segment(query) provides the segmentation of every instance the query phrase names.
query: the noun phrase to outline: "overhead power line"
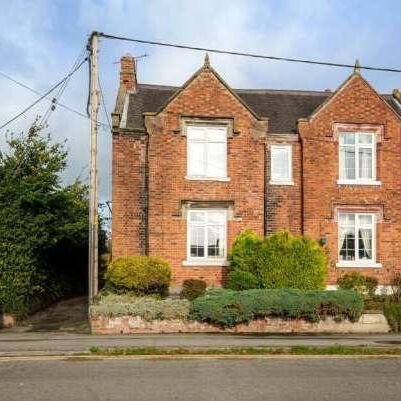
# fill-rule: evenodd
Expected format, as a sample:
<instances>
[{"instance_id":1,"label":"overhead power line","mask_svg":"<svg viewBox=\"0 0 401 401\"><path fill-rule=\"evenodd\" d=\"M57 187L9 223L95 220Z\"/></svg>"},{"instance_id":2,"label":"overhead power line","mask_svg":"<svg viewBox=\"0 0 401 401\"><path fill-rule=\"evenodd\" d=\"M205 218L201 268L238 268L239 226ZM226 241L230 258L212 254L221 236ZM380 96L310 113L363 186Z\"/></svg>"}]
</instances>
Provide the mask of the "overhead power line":
<instances>
[{"instance_id":1,"label":"overhead power line","mask_svg":"<svg viewBox=\"0 0 401 401\"><path fill-rule=\"evenodd\" d=\"M51 102L47 110L42 117L40 125L41 124L42 126L46 125L52 113L56 108L57 100L58 102L61 98L69 83L71 79L71 75L58 89L56 93L53 97ZM85 56L86 46L83 46L83 47L73 65L70 71L72 71L79 63Z\"/></svg>"},{"instance_id":2,"label":"overhead power line","mask_svg":"<svg viewBox=\"0 0 401 401\"><path fill-rule=\"evenodd\" d=\"M0 76L1 76L16 84L25 89L39 96L43 95L44 94L27 85L22 82L15 79L9 75L4 73L0 71ZM57 106L61 107L86 119L90 119L89 118L86 114L79 111L57 100L55 103ZM53 97L48 96L44 97L51 102L53 103ZM107 124L106 124L102 122L97 123L102 126L107 127Z\"/></svg>"},{"instance_id":3,"label":"overhead power line","mask_svg":"<svg viewBox=\"0 0 401 401\"><path fill-rule=\"evenodd\" d=\"M100 77L100 75L99 74L98 79L99 86L101 98L103 110L107 120L110 131L112 131L111 121L110 120L108 111L106 106L104 94L102 85Z\"/></svg>"},{"instance_id":4,"label":"overhead power line","mask_svg":"<svg viewBox=\"0 0 401 401\"><path fill-rule=\"evenodd\" d=\"M40 92L15 79L8 75L0 71L0 76L1 76L28 90L29 91L39 96L40 96L44 95ZM88 118L85 114L78 111L58 101L57 100L56 104L61 107L67 110L77 114L81 116L81 117ZM46 99L52 102L53 98L51 97L46 96Z\"/></svg>"},{"instance_id":5,"label":"overhead power line","mask_svg":"<svg viewBox=\"0 0 401 401\"><path fill-rule=\"evenodd\" d=\"M2 129L23 115L41 101L46 98L51 93L60 86L67 80L87 61L87 57L81 61L71 72L42 95L34 102L29 106L16 115L12 118L0 126L0 130Z\"/></svg>"},{"instance_id":6,"label":"overhead power line","mask_svg":"<svg viewBox=\"0 0 401 401\"><path fill-rule=\"evenodd\" d=\"M307 64L318 65L341 68L355 68L355 64L337 63L306 59L292 58L272 56L245 52L224 50L219 49L177 44L165 42L151 41L108 34L100 32L99 36L110 39L120 40L151 45L168 47L182 49L230 55L272 60L277 61L282 61ZM401 69L383 67L365 66L358 66L360 69L385 72L401 73Z\"/></svg>"}]
</instances>

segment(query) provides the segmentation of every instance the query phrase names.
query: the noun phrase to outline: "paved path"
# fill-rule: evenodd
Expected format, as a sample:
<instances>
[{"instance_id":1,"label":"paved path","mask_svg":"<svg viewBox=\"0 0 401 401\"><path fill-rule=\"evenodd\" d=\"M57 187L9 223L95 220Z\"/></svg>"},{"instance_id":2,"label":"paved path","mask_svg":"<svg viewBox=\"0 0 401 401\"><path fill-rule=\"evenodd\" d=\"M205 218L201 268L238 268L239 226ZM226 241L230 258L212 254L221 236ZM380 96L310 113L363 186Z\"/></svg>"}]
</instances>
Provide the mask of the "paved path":
<instances>
[{"instance_id":1,"label":"paved path","mask_svg":"<svg viewBox=\"0 0 401 401\"><path fill-rule=\"evenodd\" d=\"M0 399L10 401L28 400L33 401L72 401L83 400L87 401L120 400L145 401L164 400L187 401L257 401L264 400L287 401L348 401L352 400L365 401L400 401L401 383L400 379L401 359L345 359L325 358L314 359L302 358L286 359L265 359L237 360L147 360L49 361L0 362Z\"/></svg>"},{"instance_id":2,"label":"paved path","mask_svg":"<svg viewBox=\"0 0 401 401\"><path fill-rule=\"evenodd\" d=\"M15 330L0 330L0 356L47 355L53 355L68 354L86 351L92 346L106 347L149 346L192 347L254 346L288 347L301 345L318 346L328 346L337 344L353 346L363 345L401 347L401 335L390 334L386 335L284 335L253 336L249 335L203 334L183 334L147 335L107 336L50 332L19 332Z\"/></svg>"}]
</instances>

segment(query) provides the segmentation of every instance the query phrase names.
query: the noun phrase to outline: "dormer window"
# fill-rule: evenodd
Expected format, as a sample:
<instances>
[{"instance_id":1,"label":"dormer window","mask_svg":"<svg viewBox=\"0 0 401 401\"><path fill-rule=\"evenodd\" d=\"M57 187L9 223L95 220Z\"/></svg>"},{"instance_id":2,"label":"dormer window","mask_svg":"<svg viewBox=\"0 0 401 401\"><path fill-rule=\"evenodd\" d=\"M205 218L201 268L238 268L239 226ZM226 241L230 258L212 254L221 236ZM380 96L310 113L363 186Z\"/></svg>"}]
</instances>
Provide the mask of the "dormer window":
<instances>
[{"instance_id":1,"label":"dormer window","mask_svg":"<svg viewBox=\"0 0 401 401\"><path fill-rule=\"evenodd\" d=\"M214 180L227 181L227 126L200 125L198 126L192 125L187 125L187 179L194 180Z\"/></svg>"},{"instance_id":2,"label":"dormer window","mask_svg":"<svg viewBox=\"0 0 401 401\"><path fill-rule=\"evenodd\" d=\"M378 185L381 183L376 181L376 145L375 134L371 133L355 132L347 132L339 134L339 184L355 184Z\"/></svg>"}]
</instances>

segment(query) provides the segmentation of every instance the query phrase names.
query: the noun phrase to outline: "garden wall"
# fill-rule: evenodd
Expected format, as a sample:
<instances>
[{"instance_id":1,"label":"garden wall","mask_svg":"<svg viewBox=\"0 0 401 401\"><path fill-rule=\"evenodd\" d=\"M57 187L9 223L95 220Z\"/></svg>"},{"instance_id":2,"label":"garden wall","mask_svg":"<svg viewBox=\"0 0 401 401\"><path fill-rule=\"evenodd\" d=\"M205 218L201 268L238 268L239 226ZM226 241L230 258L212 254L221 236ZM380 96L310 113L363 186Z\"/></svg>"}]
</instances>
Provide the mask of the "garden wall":
<instances>
[{"instance_id":1,"label":"garden wall","mask_svg":"<svg viewBox=\"0 0 401 401\"><path fill-rule=\"evenodd\" d=\"M258 333L386 333L391 330L384 315L380 313L362 314L358 322L354 323L347 320L337 322L332 318L328 318L319 322L314 323L301 319L292 319L268 318L256 320L246 324L242 323L237 325L233 328L227 328L223 329L213 325L194 321L172 320L162 320L146 321L140 317L130 316L109 317L101 316L91 318L91 328L92 334L121 334L174 333L241 333L245 334Z\"/></svg>"}]
</instances>

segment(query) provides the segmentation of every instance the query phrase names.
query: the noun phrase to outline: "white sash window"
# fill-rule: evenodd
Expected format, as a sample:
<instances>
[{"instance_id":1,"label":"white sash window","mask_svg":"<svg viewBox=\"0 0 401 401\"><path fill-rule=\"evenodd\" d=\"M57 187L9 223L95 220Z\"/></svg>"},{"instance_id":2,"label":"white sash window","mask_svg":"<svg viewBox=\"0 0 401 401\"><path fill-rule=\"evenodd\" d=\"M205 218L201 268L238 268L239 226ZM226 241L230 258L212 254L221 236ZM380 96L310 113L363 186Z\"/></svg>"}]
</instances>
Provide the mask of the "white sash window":
<instances>
[{"instance_id":1,"label":"white sash window","mask_svg":"<svg viewBox=\"0 0 401 401\"><path fill-rule=\"evenodd\" d=\"M292 150L291 145L271 145L271 176L270 183L277 185L293 185L292 176Z\"/></svg>"},{"instance_id":2,"label":"white sash window","mask_svg":"<svg viewBox=\"0 0 401 401\"><path fill-rule=\"evenodd\" d=\"M221 126L187 126L187 179L205 179L209 180L216 179L227 179L227 127Z\"/></svg>"},{"instance_id":3,"label":"white sash window","mask_svg":"<svg viewBox=\"0 0 401 401\"><path fill-rule=\"evenodd\" d=\"M369 213L355 213L341 212L339 215L339 235L338 239L339 251L339 263L342 267L351 266L357 266L368 267L372 265L380 266L376 262L376 229L375 214Z\"/></svg>"},{"instance_id":4,"label":"white sash window","mask_svg":"<svg viewBox=\"0 0 401 401\"><path fill-rule=\"evenodd\" d=\"M187 260L191 262L200 262L200 264L205 264L209 262L215 264L226 260L227 254L226 246L227 218L227 210L213 209L193 209L188 211L187 246Z\"/></svg>"},{"instance_id":5,"label":"white sash window","mask_svg":"<svg viewBox=\"0 0 401 401\"><path fill-rule=\"evenodd\" d=\"M339 184L376 184L376 143L374 134L370 133L341 133L339 137Z\"/></svg>"}]
</instances>

